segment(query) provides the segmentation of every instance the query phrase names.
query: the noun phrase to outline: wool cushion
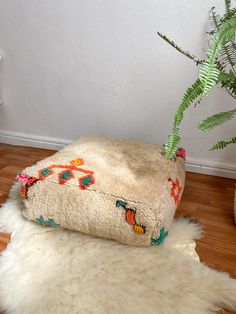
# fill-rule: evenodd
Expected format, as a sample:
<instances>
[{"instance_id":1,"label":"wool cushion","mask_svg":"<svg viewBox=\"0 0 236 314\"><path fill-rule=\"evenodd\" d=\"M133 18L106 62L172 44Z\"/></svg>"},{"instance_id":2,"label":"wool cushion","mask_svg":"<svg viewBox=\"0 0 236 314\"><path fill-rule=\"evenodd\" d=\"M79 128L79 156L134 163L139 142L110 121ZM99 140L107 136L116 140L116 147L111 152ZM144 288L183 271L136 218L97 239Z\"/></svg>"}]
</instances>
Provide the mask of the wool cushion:
<instances>
[{"instance_id":1,"label":"wool cushion","mask_svg":"<svg viewBox=\"0 0 236 314\"><path fill-rule=\"evenodd\" d=\"M26 218L48 226L66 228L79 231L87 234L116 240L125 244L137 246L148 246L152 244L160 244L165 240L175 212L181 198L185 182L184 159L184 151L180 149L175 160L167 160L162 153L162 149L160 145L123 140L111 139L99 136L91 135L80 138L53 155L22 171L17 177L22 186L22 195L25 207L23 213Z\"/></svg>"}]
</instances>

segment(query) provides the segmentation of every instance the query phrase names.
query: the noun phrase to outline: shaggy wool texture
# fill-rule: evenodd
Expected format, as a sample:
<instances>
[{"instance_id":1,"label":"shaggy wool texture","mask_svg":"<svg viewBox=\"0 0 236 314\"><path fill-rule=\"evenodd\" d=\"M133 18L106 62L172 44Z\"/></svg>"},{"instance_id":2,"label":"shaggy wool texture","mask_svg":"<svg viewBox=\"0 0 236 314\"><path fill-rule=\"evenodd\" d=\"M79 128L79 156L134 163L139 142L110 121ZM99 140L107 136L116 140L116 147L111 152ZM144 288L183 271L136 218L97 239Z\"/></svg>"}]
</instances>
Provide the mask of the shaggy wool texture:
<instances>
[{"instance_id":1,"label":"shaggy wool texture","mask_svg":"<svg viewBox=\"0 0 236 314\"><path fill-rule=\"evenodd\" d=\"M162 146L133 141L112 139L95 135L82 137L51 156L23 170L17 179L22 183L22 194L25 205L23 213L29 220L37 221L43 224L75 230L91 235L112 239L127 244L135 246L148 246L164 242L183 192L185 180L184 159L177 156L175 160L168 160L162 154Z\"/></svg>"},{"instance_id":2,"label":"shaggy wool texture","mask_svg":"<svg viewBox=\"0 0 236 314\"><path fill-rule=\"evenodd\" d=\"M13 231L11 242L0 258L0 309L6 309L6 313L23 314L44 314L49 313L62 314L89 313L108 314L115 313L126 314L134 313L193 314L212 313L221 307L236 308L236 282L226 274L215 271L194 260L191 256L182 253L178 248L184 245L193 243L193 238L199 237L200 233L199 226L182 219L174 221L168 238L162 246L153 246L144 248L126 246L113 241L100 238L96 238L71 231L42 226L24 219L21 214L22 204L18 191L19 187L15 186L11 191L9 200L0 210L0 231Z\"/></svg>"}]
</instances>

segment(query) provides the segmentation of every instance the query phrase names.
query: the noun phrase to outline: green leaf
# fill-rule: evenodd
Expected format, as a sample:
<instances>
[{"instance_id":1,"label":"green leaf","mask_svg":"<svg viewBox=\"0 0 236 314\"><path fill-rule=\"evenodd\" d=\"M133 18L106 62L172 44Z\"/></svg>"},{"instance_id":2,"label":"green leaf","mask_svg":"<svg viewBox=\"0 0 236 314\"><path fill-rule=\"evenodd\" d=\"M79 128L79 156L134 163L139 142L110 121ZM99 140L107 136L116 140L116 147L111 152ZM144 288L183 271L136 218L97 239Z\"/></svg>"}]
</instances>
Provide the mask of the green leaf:
<instances>
[{"instance_id":1,"label":"green leaf","mask_svg":"<svg viewBox=\"0 0 236 314\"><path fill-rule=\"evenodd\" d=\"M223 16L220 20L220 23L224 22L230 19L234 16L236 15L236 8L231 8L233 9L229 9Z\"/></svg>"},{"instance_id":2,"label":"green leaf","mask_svg":"<svg viewBox=\"0 0 236 314\"><path fill-rule=\"evenodd\" d=\"M198 128L203 131L206 132L206 131L210 131L221 124L233 118L236 113L236 108L234 109L229 111L223 112L218 113L207 118L200 123L198 124Z\"/></svg>"},{"instance_id":3,"label":"green leaf","mask_svg":"<svg viewBox=\"0 0 236 314\"><path fill-rule=\"evenodd\" d=\"M211 15L210 13L210 20L212 20L213 21L215 25L215 29L211 32L209 33L213 34L217 31L220 25L220 19L221 19L219 15L215 12L215 7L212 7L210 11Z\"/></svg>"},{"instance_id":4,"label":"green leaf","mask_svg":"<svg viewBox=\"0 0 236 314\"><path fill-rule=\"evenodd\" d=\"M178 134L179 130L179 128L177 127L175 127L170 134L167 141L164 145L165 153L167 159L171 160L175 158L176 156L177 151L178 147L178 143L180 142L180 138Z\"/></svg>"},{"instance_id":5,"label":"green leaf","mask_svg":"<svg viewBox=\"0 0 236 314\"><path fill-rule=\"evenodd\" d=\"M225 0L226 13L228 13L230 11L231 5L231 0Z\"/></svg>"},{"instance_id":6,"label":"green leaf","mask_svg":"<svg viewBox=\"0 0 236 314\"><path fill-rule=\"evenodd\" d=\"M203 95L207 95L212 87L217 83L220 72L217 67L216 61L220 51L224 45L235 37L236 25L236 17L235 15L221 24L217 32L213 36L212 43L207 53L207 59L202 65L200 72L199 77L203 85Z\"/></svg>"},{"instance_id":7,"label":"green leaf","mask_svg":"<svg viewBox=\"0 0 236 314\"><path fill-rule=\"evenodd\" d=\"M178 144L180 141L179 130L179 126L183 119L184 113L193 102L195 100L202 95L203 90L201 81L198 79L192 86L187 89L182 100L182 101L177 109L177 110L174 117L174 121L171 132L169 136L167 141L164 146L167 159L171 160L175 158L178 146Z\"/></svg>"},{"instance_id":8,"label":"green leaf","mask_svg":"<svg viewBox=\"0 0 236 314\"><path fill-rule=\"evenodd\" d=\"M196 56L192 54L187 51L184 50L173 41L166 36L159 32L157 32L157 33L160 37L174 48L179 52L195 62L197 66L198 65L202 63L202 60L197 59L197 57Z\"/></svg>"},{"instance_id":9,"label":"green leaf","mask_svg":"<svg viewBox=\"0 0 236 314\"><path fill-rule=\"evenodd\" d=\"M226 141L220 141L215 144L210 150L211 151L221 149L223 149L230 144L236 144L236 136L231 139L232 140Z\"/></svg>"},{"instance_id":10,"label":"green leaf","mask_svg":"<svg viewBox=\"0 0 236 314\"><path fill-rule=\"evenodd\" d=\"M224 65L225 66L229 65L233 68L235 66L236 62L235 43L233 42L227 42L223 47L219 55L219 58Z\"/></svg>"},{"instance_id":11,"label":"green leaf","mask_svg":"<svg viewBox=\"0 0 236 314\"><path fill-rule=\"evenodd\" d=\"M219 77L218 80L218 84L220 84L232 97L236 99L236 76L230 69L229 73L228 73L224 71L220 71Z\"/></svg>"}]
</instances>

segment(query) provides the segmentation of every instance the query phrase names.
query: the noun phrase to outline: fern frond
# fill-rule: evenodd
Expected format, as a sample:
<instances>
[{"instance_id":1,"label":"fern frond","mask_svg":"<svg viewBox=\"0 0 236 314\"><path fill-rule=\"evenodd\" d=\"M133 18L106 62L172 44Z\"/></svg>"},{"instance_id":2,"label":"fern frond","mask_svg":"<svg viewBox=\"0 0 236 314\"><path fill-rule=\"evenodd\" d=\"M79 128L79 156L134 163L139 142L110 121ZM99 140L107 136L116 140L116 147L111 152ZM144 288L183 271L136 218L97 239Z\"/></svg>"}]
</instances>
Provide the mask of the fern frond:
<instances>
[{"instance_id":1,"label":"fern frond","mask_svg":"<svg viewBox=\"0 0 236 314\"><path fill-rule=\"evenodd\" d=\"M219 78L218 77L218 82L221 86L221 87L226 89L226 90L232 97L236 99L236 75L231 71L228 72L228 73L224 71L220 71Z\"/></svg>"},{"instance_id":2,"label":"fern frond","mask_svg":"<svg viewBox=\"0 0 236 314\"><path fill-rule=\"evenodd\" d=\"M222 83L225 83L230 82L234 83L236 79L235 74L231 71L227 72L223 70L225 69L220 69L219 68L220 72L218 80L219 79L218 81Z\"/></svg>"},{"instance_id":3,"label":"fern frond","mask_svg":"<svg viewBox=\"0 0 236 314\"><path fill-rule=\"evenodd\" d=\"M172 129L167 141L165 145L164 146L167 159L171 159L175 158L176 153L180 139L178 132L179 132L179 126L183 119L184 113L193 102L195 100L203 93L203 90L201 82L198 78L193 85L187 89L182 100L182 101L177 109L176 113L174 117L174 121Z\"/></svg>"},{"instance_id":4,"label":"fern frond","mask_svg":"<svg viewBox=\"0 0 236 314\"><path fill-rule=\"evenodd\" d=\"M221 63L223 62L218 60L216 61L216 65L219 71L224 71L225 67L225 64Z\"/></svg>"},{"instance_id":5,"label":"fern frond","mask_svg":"<svg viewBox=\"0 0 236 314\"><path fill-rule=\"evenodd\" d=\"M196 63L196 65L198 65L202 63L204 61L197 59L197 57L196 56L192 54L187 51L184 50L173 41L163 34L159 32L156 33L165 41L179 52L187 57Z\"/></svg>"},{"instance_id":6,"label":"fern frond","mask_svg":"<svg viewBox=\"0 0 236 314\"><path fill-rule=\"evenodd\" d=\"M231 0L225 0L225 4L226 12L227 14L231 9Z\"/></svg>"},{"instance_id":7,"label":"fern frond","mask_svg":"<svg viewBox=\"0 0 236 314\"><path fill-rule=\"evenodd\" d=\"M224 66L227 66L227 64L230 64L231 67L234 67L235 63L235 44L232 40L230 43L228 43L222 47L222 51L223 52L219 53L219 59L223 62ZM233 9L229 11L221 18L215 11L215 7L212 7L211 10L211 14L210 19L212 19L215 25L215 28L208 34L212 35L215 33L217 33L222 23L226 22L229 19L236 15L236 8Z\"/></svg>"},{"instance_id":8,"label":"fern frond","mask_svg":"<svg viewBox=\"0 0 236 314\"><path fill-rule=\"evenodd\" d=\"M216 67L214 63L211 62L211 60L209 61L205 61L202 65L200 72L199 77L203 85L203 93L204 95L208 95L210 89L215 85L216 85L217 79L218 81L219 71L217 67Z\"/></svg>"},{"instance_id":9,"label":"fern frond","mask_svg":"<svg viewBox=\"0 0 236 314\"><path fill-rule=\"evenodd\" d=\"M210 147L210 151L221 149L223 149L230 144L236 144L236 136L234 137L230 140L228 141L223 141L225 140L217 142L211 149Z\"/></svg>"},{"instance_id":10,"label":"fern frond","mask_svg":"<svg viewBox=\"0 0 236 314\"><path fill-rule=\"evenodd\" d=\"M221 24L223 22L225 22L230 19L234 16L236 15L236 8L231 8L233 9L229 9L223 16L220 20Z\"/></svg>"},{"instance_id":11,"label":"fern frond","mask_svg":"<svg viewBox=\"0 0 236 314\"><path fill-rule=\"evenodd\" d=\"M207 118L200 123L198 124L198 128L204 132L213 130L216 126L218 126L227 121L233 118L236 113L236 107L235 109L228 111L218 113Z\"/></svg>"},{"instance_id":12,"label":"fern frond","mask_svg":"<svg viewBox=\"0 0 236 314\"><path fill-rule=\"evenodd\" d=\"M179 129L178 127L175 127L175 129L173 128L170 134L169 134L167 142L164 144L165 154L166 158L170 160L174 159L176 156L177 151L178 147L178 143L180 142L180 136L178 135Z\"/></svg>"},{"instance_id":13,"label":"fern frond","mask_svg":"<svg viewBox=\"0 0 236 314\"><path fill-rule=\"evenodd\" d=\"M236 29L236 16L234 16L220 25L218 32L213 35L213 41L211 46L208 50L207 55L207 59L202 65L199 76L203 86L203 94L208 95L210 89L215 85L218 80L219 74L220 73L217 67L216 62L218 55L224 44L234 38Z\"/></svg>"},{"instance_id":14,"label":"fern frond","mask_svg":"<svg viewBox=\"0 0 236 314\"><path fill-rule=\"evenodd\" d=\"M236 16L236 8L232 8L232 10L229 3L228 7L226 2L226 12L222 18L220 19L220 23L224 23L231 18ZM229 56L230 55L228 60L230 65L233 67L235 64L235 52L236 48L235 35L230 41L230 46L234 49L231 51L234 51L234 58L229 52ZM227 50L231 50L230 47L226 47L225 51L227 55L228 54ZM234 60L233 65L231 61L231 60ZM226 1L227 3L227 0Z\"/></svg>"},{"instance_id":15,"label":"fern frond","mask_svg":"<svg viewBox=\"0 0 236 314\"><path fill-rule=\"evenodd\" d=\"M178 108L175 115L174 122L176 125L180 125L181 122L183 118L184 111L190 106L192 102L200 96L203 92L203 87L201 82L198 78L192 85L192 86L187 89L185 93L181 103Z\"/></svg>"},{"instance_id":16,"label":"fern frond","mask_svg":"<svg viewBox=\"0 0 236 314\"><path fill-rule=\"evenodd\" d=\"M215 11L215 7L212 7L210 11L210 14L209 19L213 21L215 26L215 27L210 33L210 34L214 34L218 29L220 25L221 18Z\"/></svg>"},{"instance_id":17,"label":"fern frond","mask_svg":"<svg viewBox=\"0 0 236 314\"><path fill-rule=\"evenodd\" d=\"M223 46L221 51L219 55L219 58L221 61L225 66L229 65L233 68L235 66L236 62L236 55L235 51L234 42L229 42Z\"/></svg>"}]
</instances>

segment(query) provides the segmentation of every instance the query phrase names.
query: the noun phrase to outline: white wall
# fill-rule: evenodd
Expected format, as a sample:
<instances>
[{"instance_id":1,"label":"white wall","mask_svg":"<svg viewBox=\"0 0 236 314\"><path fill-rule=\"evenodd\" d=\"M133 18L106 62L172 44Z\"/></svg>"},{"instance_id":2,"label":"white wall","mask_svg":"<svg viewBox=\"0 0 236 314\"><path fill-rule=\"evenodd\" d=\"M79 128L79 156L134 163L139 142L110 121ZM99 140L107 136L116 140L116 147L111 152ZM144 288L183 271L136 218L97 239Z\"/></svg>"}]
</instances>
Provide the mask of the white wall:
<instances>
[{"instance_id":1,"label":"white wall","mask_svg":"<svg viewBox=\"0 0 236 314\"><path fill-rule=\"evenodd\" d=\"M208 17L208 9L214 5L222 12L225 2L221 0L74 0L67 1L61 0L0 0L0 48L4 57L0 70L0 90L4 103L0 108L0 139L11 142L11 137L32 138L39 136L39 144L42 137L52 137L51 142L55 141L63 143L87 133L100 133L106 135L136 139L151 142L164 142L168 134L175 109L185 90L195 79L198 70L192 62L179 54L155 35L157 30L167 34L187 49L201 57L206 44L204 40ZM233 101L220 90L216 90L209 98L204 100L196 109L189 110L183 124L183 145L187 148L189 159L201 163L203 159L205 163L223 162L235 170L236 149L234 145L221 152L209 153L208 148L219 139L227 139L236 134L235 120L226 124L207 136L195 128L196 123L208 115L220 111L227 110L233 107Z\"/></svg>"}]
</instances>

